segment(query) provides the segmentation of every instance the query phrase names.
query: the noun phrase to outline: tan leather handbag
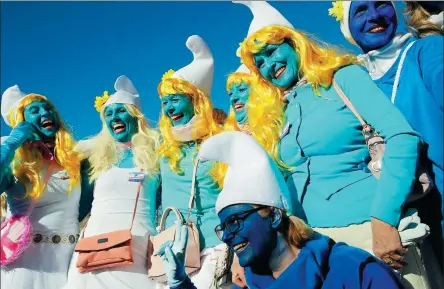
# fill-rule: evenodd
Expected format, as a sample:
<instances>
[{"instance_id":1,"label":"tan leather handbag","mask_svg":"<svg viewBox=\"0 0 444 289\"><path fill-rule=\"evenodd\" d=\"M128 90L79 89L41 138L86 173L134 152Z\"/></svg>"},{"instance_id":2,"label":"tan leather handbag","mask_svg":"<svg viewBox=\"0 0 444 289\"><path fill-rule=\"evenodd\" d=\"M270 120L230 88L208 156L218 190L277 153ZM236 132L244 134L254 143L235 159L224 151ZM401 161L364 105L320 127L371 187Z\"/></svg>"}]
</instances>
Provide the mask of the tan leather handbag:
<instances>
[{"instance_id":1,"label":"tan leather handbag","mask_svg":"<svg viewBox=\"0 0 444 289\"><path fill-rule=\"evenodd\" d=\"M85 229L83 230L81 238L75 248L75 252L79 253L76 266L81 273L102 269L133 264L132 245L132 238L131 229L132 229L136 212L142 182L139 182L138 186L136 199L130 228L111 232L89 237L83 238Z\"/></svg>"},{"instance_id":2,"label":"tan leather handbag","mask_svg":"<svg viewBox=\"0 0 444 289\"><path fill-rule=\"evenodd\" d=\"M380 178L380 172L382 168L382 159L385 149L385 140L376 132L372 126L365 122L365 121L361 116L348 98L333 79L333 85L339 96L360 122L362 126L362 131L371 159L368 165L368 167L374 176L378 179ZM413 190L406 203L409 203L419 199L426 195L432 188L432 184L424 168L419 164L416 173L416 179Z\"/></svg>"},{"instance_id":3,"label":"tan leather handbag","mask_svg":"<svg viewBox=\"0 0 444 289\"><path fill-rule=\"evenodd\" d=\"M191 188L190 198L188 206L188 215L186 223L178 208L168 207L163 212L160 223L160 230L159 234L155 236L151 236L148 246L148 258L150 261L148 267L148 274L151 279L157 282L167 282L167 277L164 269L164 265L160 256L156 256L154 255L159 249L162 244L169 240L174 240L175 238L176 225L173 225L166 229L165 228L165 223L169 213L174 212L178 220L183 224L188 224L188 240L185 257L185 268L187 275L188 275L195 271L200 269L201 265L200 256L200 242L198 229L194 223L190 220L191 212L194 206L195 192L195 184L198 161L193 170L193 178Z\"/></svg>"}]
</instances>

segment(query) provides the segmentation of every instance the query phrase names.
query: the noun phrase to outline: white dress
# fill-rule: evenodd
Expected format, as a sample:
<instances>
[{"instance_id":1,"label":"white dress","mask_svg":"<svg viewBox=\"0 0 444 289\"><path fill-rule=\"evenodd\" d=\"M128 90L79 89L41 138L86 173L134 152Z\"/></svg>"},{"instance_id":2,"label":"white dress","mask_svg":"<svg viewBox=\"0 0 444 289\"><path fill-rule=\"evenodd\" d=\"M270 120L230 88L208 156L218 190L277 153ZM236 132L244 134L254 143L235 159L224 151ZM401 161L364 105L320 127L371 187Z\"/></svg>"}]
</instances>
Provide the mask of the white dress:
<instances>
[{"instance_id":1,"label":"white dress","mask_svg":"<svg viewBox=\"0 0 444 289\"><path fill-rule=\"evenodd\" d=\"M134 264L82 273L78 271L76 265L78 254L74 252L68 275L68 281L65 289L134 289L138 288L143 289L155 288L155 283L148 278L147 248L149 236L156 233L154 221L156 200L156 194L159 184L159 178L145 176L141 189L132 232L133 239L132 243ZM95 183L94 196L90 218L85 228L84 238L118 230L130 228L137 192L138 183L129 181L129 172L140 172L137 168L124 168L112 167L111 169L101 174Z\"/></svg>"},{"instance_id":2,"label":"white dress","mask_svg":"<svg viewBox=\"0 0 444 289\"><path fill-rule=\"evenodd\" d=\"M33 237L34 241L17 260L1 270L1 288L12 289L61 289L67 281L67 274L68 268L78 234L78 217L80 193L80 186L74 187L68 195L69 179L65 179L65 171L61 168L55 168L50 175L48 182L40 199L36 201L30 217L33 228ZM27 199L18 200L14 198L14 194L21 196L24 188L22 184L17 182L7 191L8 205L8 216L11 212L20 213L25 213L28 209L31 202Z\"/></svg>"}]
</instances>

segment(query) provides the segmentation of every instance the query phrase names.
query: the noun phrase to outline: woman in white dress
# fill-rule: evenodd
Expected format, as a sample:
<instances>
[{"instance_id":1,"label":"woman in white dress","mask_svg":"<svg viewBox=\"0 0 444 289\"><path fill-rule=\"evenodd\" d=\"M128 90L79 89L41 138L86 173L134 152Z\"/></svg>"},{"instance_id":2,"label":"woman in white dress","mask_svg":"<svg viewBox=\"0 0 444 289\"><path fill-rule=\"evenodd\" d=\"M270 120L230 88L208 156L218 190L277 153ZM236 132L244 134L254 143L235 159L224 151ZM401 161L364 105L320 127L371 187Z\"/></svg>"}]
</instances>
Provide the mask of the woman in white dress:
<instances>
[{"instance_id":1,"label":"woman in white dress","mask_svg":"<svg viewBox=\"0 0 444 289\"><path fill-rule=\"evenodd\" d=\"M6 192L8 207L7 218L13 214L28 214L32 228L31 243L16 260L1 268L1 288L16 289L61 289L65 284L67 271L74 247L78 237L80 186L80 158L74 151L74 140L61 120L52 103L44 96L36 94L24 95L16 85L7 89L2 96L1 111L6 124L13 128L9 136L2 139L1 150L1 174L0 191ZM8 249L7 245L2 244L2 252ZM8 234L8 239L14 237Z\"/></svg>"},{"instance_id":2,"label":"woman in white dress","mask_svg":"<svg viewBox=\"0 0 444 289\"><path fill-rule=\"evenodd\" d=\"M103 96L97 98L95 107L99 111L103 125L102 130L97 136L85 141L79 146L88 151L88 159L91 166L90 177L94 184L94 199L92 204L91 215L84 229L84 238L130 228L138 189L138 182L142 182L132 231L133 264L81 273L77 267L78 253L74 253L68 275L68 281L65 288L74 289L114 289L141 288L145 289L154 288L155 284L148 278L147 248L149 236L156 233L155 225L156 198L160 183L158 172L158 162L155 151L158 144L159 134L148 126L141 109L139 95L132 83L126 76L120 76L116 81L115 86L116 92L109 97L106 91Z\"/></svg>"}]
</instances>

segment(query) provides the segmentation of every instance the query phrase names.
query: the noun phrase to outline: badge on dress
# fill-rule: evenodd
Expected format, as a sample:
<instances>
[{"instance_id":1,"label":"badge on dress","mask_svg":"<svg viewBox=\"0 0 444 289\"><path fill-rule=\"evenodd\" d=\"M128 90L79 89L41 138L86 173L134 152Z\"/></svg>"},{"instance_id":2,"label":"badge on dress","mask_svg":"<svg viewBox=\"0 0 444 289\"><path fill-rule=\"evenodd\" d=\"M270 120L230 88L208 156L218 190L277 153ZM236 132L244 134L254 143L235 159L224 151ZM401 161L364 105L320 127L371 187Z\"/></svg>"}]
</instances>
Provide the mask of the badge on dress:
<instances>
[{"instance_id":1,"label":"badge on dress","mask_svg":"<svg viewBox=\"0 0 444 289\"><path fill-rule=\"evenodd\" d=\"M131 172L129 173L129 177L128 181L133 182L142 182L144 180L145 176L143 172Z\"/></svg>"}]
</instances>

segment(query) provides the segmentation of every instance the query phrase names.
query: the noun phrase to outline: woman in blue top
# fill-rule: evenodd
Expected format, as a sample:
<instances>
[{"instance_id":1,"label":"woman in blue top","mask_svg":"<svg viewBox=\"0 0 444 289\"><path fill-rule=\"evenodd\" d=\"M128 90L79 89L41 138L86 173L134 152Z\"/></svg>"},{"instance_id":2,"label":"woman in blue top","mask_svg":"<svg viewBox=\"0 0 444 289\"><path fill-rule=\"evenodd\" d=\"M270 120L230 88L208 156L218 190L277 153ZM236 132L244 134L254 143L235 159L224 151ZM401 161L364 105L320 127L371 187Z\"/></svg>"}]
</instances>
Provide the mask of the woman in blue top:
<instances>
[{"instance_id":1,"label":"woman in blue top","mask_svg":"<svg viewBox=\"0 0 444 289\"><path fill-rule=\"evenodd\" d=\"M315 232L296 216L286 216L282 196L288 189L278 168L258 142L251 137L239 132L226 132L211 138L203 144L199 155L202 160L220 160L230 165L224 182L225 187L219 195L216 206L220 222L215 230L220 239L235 251L241 265L245 267L248 288L290 288L317 289L324 288L361 289L387 289L404 288L395 273L385 264L361 249L355 248L342 243L335 243L328 237ZM171 288L199 288L186 276L183 265L184 248L186 247L188 229L178 227L174 242L169 241L157 252L163 259Z\"/></svg>"},{"instance_id":2,"label":"woman in blue top","mask_svg":"<svg viewBox=\"0 0 444 289\"><path fill-rule=\"evenodd\" d=\"M368 250L395 268L402 268L403 255L407 252L402 246L397 228L402 212L402 207L411 191L414 182L419 148L419 136L409 125L401 114L361 68L353 64L356 60L354 56L341 54L333 49L310 40L306 35L294 29L282 15L265 2L251 2L247 3L254 15L247 38L241 45L242 62L254 73L258 74L270 89L274 88L276 98L282 97L284 91L290 91L286 96L287 105L285 110L286 124L279 139L279 158L292 169L286 172L287 182L294 201L302 204L309 225L338 241L345 241L350 244ZM332 85L334 80L366 121L385 139L386 145L380 180L376 179L367 168L369 157L368 149L361 132L362 128L358 120L346 106ZM250 98L261 97L260 93L250 95ZM264 12L268 9L274 9L268 13Z\"/></svg>"},{"instance_id":3,"label":"woman in blue top","mask_svg":"<svg viewBox=\"0 0 444 289\"><path fill-rule=\"evenodd\" d=\"M373 80L391 101L403 114L414 130L420 134L425 144L425 150L420 161L426 168L441 195L434 190L425 198L415 204L419 211L422 220L431 226L431 236L437 256L443 256L443 244L442 239L444 222L442 218L444 214L443 181L444 157L443 153L444 139L443 94L443 51L444 41L440 27L431 23L424 25L420 25L416 15L413 30L417 30L417 35L406 33L395 34L398 23L396 12L393 2L383 1L363 1L341 2L335 2L336 11L329 11L341 21L341 29L347 40L361 48L364 54L358 56L368 71ZM416 13L410 9L410 13Z\"/></svg>"},{"instance_id":4,"label":"woman in blue top","mask_svg":"<svg viewBox=\"0 0 444 289\"><path fill-rule=\"evenodd\" d=\"M201 142L207 138L220 132L221 128L215 121L212 114L213 110L209 96L211 91L214 67L212 54L203 39L196 35L188 37L186 45L194 55L194 60L188 65L175 72L171 70L165 73L158 87L158 91L162 105L162 114L159 124L163 139L159 149L162 187L162 208L176 207L187 219L193 172L196 161L196 156ZM200 271L191 278L201 289L214 288L217 276L218 265L227 251L225 246L215 235L213 230L218 221L215 211L215 203L222 186L222 181L225 171L225 166L211 162L198 165L196 175L196 196L193 208L191 212L191 219L197 226L200 236L202 266ZM168 218L166 227L173 224L173 218Z\"/></svg>"}]
</instances>

